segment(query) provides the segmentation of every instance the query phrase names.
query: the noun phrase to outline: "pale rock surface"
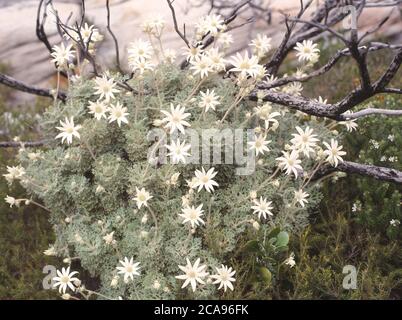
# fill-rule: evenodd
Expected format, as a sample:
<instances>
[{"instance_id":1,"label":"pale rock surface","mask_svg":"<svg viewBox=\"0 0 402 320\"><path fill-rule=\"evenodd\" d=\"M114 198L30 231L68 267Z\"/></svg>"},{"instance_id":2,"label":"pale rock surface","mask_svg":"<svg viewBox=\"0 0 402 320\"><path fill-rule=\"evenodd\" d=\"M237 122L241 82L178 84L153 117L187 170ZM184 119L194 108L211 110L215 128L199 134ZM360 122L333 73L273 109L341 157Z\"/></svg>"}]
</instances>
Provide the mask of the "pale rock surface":
<instances>
[{"instance_id":1,"label":"pale rock surface","mask_svg":"<svg viewBox=\"0 0 402 320\"><path fill-rule=\"evenodd\" d=\"M49 53L42 43L36 38L35 28L38 0L0 0L0 62L7 63L11 66L10 75L29 84L40 86L49 86L49 80L55 73L54 67L50 62ZM120 46L122 64L126 59L126 49L129 43L141 37L146 39L146 35L142 34L140 25L145 20L156 15L161 15L167 22L166 30L163 39L164 47L175 49L178 53L184 44L174 31L172 20L166 0L111 0L111 17L112 29L118 38ZM235 42L231 49L235 51L246 46L250 38L260 31L273 38L273 42L277 44L281 40L283 27L280 23L281 17L277 10L287 11L293 13L298 9L299 0L269 0L274 10L272 23L269 27L264 21L258 21L244 26L233 31ZM107 37L98 50L98 61L105 63L109 66L113 66L114 60L114 46L106 30L106 17L105 0L86 0L87 19L97 27ZM208 6L202 1L191 0L193 4L197 2L202 4L197 7L192 7L189 0L176 0L174 4L180 27L186 22L187 33L191 34L193 25L197 19L208 11ZM55 6L64 22L72 11L75 17L79 17L80 11L80 0L55 0ZM391 20L382 30L382 35L401 39L402 24L400 14L395 11ZM361 20L365 28L375 25L390 8L371 9ZM56 30L53 16L50 12L46 24L46 31L52 46L60 41ZM238 17L232 25L242 24L242 17ZM31 99L29 95L22 94L22 98Z\"/></svg>"}]
</instances>

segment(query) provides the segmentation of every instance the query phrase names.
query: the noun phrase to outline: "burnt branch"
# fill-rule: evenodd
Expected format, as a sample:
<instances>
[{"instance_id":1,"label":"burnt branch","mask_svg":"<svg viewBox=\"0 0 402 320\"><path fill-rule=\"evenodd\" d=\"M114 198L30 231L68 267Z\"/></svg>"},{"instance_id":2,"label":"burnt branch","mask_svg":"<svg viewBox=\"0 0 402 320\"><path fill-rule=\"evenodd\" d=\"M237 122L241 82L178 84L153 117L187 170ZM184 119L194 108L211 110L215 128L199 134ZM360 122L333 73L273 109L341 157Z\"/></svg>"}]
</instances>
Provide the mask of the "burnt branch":
<instances>
[{"instance_id":1,"label":"burnt branch","mask_svg":"<svg viewBox=\"0 0 402 320\"><path fill-rule=\"evenodd\" d=\"M124 73L121 68L120 61L120 53L119 46L117 38L113 32L111 28L110 17L110 9L109 0L106 0L107 19L107 29L112 38L114 42L116 58L116 66L120 73Z\"/></svg>"},{"instance_id":2,"label":"burnt branch","mask_svg":"<svg viewBox=\"0 0 402 320\"><path fill-rule=\"evenodd\" d=\"M53 91L54 90L39 88L34 86L28 85L13 78L4 74L0 74L0 83L14 89L24 92L39 96L47 97L51 98L55 98ZM63 92L58 92L57 97L60 100L64 102L65 101L67 97L65 93Z\"/></svg>"},{"instance_id":3,"label":"burnt branch","mask_svg":"<svg viewBox=\"0 0 402 320\"><path fill-rule=\"evenodd\" d=\"M52 7L53 9L53 4L52 0L40 0L37 11L36 22L36 35L39 40L43 43L51 55L53 51L52 47L48 39L44 26L46 22L48 16L47 11L48 6ZM62 77L67 77L67 75L64 71L60 71L60 75L64 76ZM57 69L57 65L58 64L54 63L56 69Z\"/></svg>"},{"instance_id":4,"label":"burnt branch","mask_svg":"<svg viewBox=\"0 0 402 320\"><path fill-rule=\"evenodd\" d=\"M27 141L23 142L9 141L0 142L0 148L13 148L30 147L28 148L35 147L40 147L45 145L50 141L46 140L42 140L38 141Z\"/></svg>"},{"instance_id":5,"label":"burnt branch","mask_svg":"<svg viewBox=\"0 0 402 320\"><path fill-rule=\"evenodd\" d=\"M185 34L181 32L178 26L178 24L175 11L173 4L174 0L167 0L168 5L171 11L172 16L175 30L176 32L185 43L188 48L190 48L190 43L188 39L186 38Z\"/></svg>"},{"instance_id":6,"label":"burnt branch","mask_svg":"<svg viewBox=\"0 0 402 320\"><path fill-rule=\"evenodd\" d=\"M51 1L47 0L40 0L37 11L36 24L36 35L38 39L42 42L50 53L52 53L52 47L49 41L46 33L44 27L47 17L47 9L48 5L50 5Z\"/></svg>"},{"instance_id":7,"label":"burnt branch","mask_svg":"<svg viewBox=\"0 0 402 320\"><path fill-rule=\"evenodd\" d=\"M356 174L370 177L374 178L378 180L390 182L400 184L402 184L402 172L391 168L382 167L373 165L361 164L349 161L345 161L338 164L337 168L328 166L324 167L317 171L314 175L312 180L317 180L330 174L334 172L344 172L350 174Z\"/></svg>"}]
</instances>

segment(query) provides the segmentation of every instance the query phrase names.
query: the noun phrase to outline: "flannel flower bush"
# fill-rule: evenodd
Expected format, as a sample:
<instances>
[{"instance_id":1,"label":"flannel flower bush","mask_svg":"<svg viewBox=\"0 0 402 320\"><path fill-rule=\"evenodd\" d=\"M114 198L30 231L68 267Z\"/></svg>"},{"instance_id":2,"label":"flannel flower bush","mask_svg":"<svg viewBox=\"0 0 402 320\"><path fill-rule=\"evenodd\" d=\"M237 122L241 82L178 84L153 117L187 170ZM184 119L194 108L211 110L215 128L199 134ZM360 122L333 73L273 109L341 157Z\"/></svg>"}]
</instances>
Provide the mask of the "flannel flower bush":
<instances>
[{"instance_id":1,"label":"flannel flower bush","mask_svg":"<svg viewBox=\"0 0 402 320\"><path fill-rule=\"evenodd\" d=\"M78 38L71 29L66 37L71 43L55 47L52 55L54 64L69 75L69 87L65 104L56 99L39 120L43 133L49 142L46 148L36 152L21 146L18 155L19 165L9 167L5 177L11 186L17 180L27 191L27 198L19 199L9 195L5 199L10 206L37 205L47 210L57 239L44 253L63 258L65 265L60 267L53 279L63 298L148 299L213 298L225 297L230 291L243 290L248 285L242 282L253 267L259 272L258 280L269 284L279 265L290 268L297 264L297 257L286 249L290 235L297 234L307 226L309 213L320 201L320 184L311 178L324 163L337 166L345 155L331 123L286 110L274 104L263 102L258 91L254 102L247 97L267 75L261 61L271 50L270 39L261 34L249 44L251 53L237 53L226 61L226 52L232 40L220 16L210 14L196 25L196 39L207 33L215 34L213 46L204 50L195 44L184 49L186 70L177 66L174 51L162 48L163 21L159 19L144 23L143 28L150 40L137 40L128 47L128 64L133 72L129 77L109 70L92 78L71 70L82 70L86 67L72 65L77 50L71 38ZM319 59L320 49L311 41L305 41L294 48L299 67L294 73L300 75L312 68ZM81 35L94 53L102 37L94 26L84 25ZM241 173L245 165L235 157L234 161L227 161L239 145L243 147L241 156L252 155L253 170ZM96 280L96 288L88 287L73 266L76 261ZM299 95L304 88L297 81L276 89L292 95ZM242 249L260 252L251 262L238 253ZM222 161L217 161L205 150L219 146ZM233 139L216 135L236 131L242 132ZM352 131L356 126L355 121L345 121L344 125ZM204 139L203 133L214 129L211 139Z\"/></svg>"}]
</instances>

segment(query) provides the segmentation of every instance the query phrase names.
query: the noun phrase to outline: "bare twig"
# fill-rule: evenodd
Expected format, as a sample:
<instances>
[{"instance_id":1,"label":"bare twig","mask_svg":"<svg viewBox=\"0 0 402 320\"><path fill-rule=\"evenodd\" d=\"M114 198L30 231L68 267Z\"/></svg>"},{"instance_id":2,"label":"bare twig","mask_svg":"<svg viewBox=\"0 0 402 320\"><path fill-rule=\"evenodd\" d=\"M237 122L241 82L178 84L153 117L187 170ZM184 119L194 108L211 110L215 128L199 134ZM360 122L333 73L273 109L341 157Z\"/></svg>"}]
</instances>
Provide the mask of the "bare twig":
<instances>
[{"instance_id":1,"label":"bare twig","mask_svg":"<svg viewBox=\"0 0 402 320\"><path fill-rule=\"evenodd\" d=\"M339 171L351 174L357 174L366 176L374 178L378 180L386 181L401 184L402 182L402 172L391 168L382 167L373 165L361 164L349 161L345 161L338 164L336 168L329 166L324 167L317 171L314 175L313 180L316 180L329 174L333 172Z\"/></svg>"},{"instance_id":2,"label":"bare twig","mask_svg":"<svg viewBox=\"0 0 402 320\"><path fill-rule=\"evenodd\" d=\"M49 142L49 140L42 140L38 141L28 141L22 142L10 141L0 142L0 148L11 148L30 147L39 147L43 146Z\"/></svg>"},{"instance_id":3,"label":"bare twig","mask_svg":"<svg viewBox=\"0 0 402 320\"><path fill-rule=\"evenodd\" d=\"M9 76L0 73L0 83L14 89L24 92L36 95L41 96L52 98L54 98L54 94L53 94L52 90L40 88L33 86L28 85ZM65 93L63 92L58 92L57 94L57 98L64 102L65 101L67 97Z\"/></svg>"},{"instance_id":4,"label":"bare twig","mask_svg":"<svg viewBox=\"0 0 402 320\"><path fill-rule=\"evenodd\" d=\"M181 32L178 26L178 24L175 11L173 4L174 0L167 0L168 5L171 11L172 16L174 24L174 27L176 32L185 43L186 44L188 48L190 48L190 44L188 39L186 38L185 34Z\"/></svg>"},{"instance_id":5,"label":"bare twig","mask_svg":"<svg viewBox=\"0 0 402 320\"><path fill-rule=\"evenodd\" d=\"M350 114L346 114L339 116L345 120L349 120L356 119L364 117L371 115L375 115L396 116L402 116L402 110L381 109L371 108L366 108L368 109L361 110Z\"/></svg>"},{"instance_id":6,"label":"bare twig","mask_svg":"<svg viewBox=\"0 0 402 320\"><path fill-rule=\"evenodd\" d=\"M113 32L111 28L110 17L110 9L109 0L106 0L107 19L107 29L109 33L113 39L115 48L116 60L116 66L120 73L124 73L121 68L120 61L119 45L118 42L117 38Z\"/></svg>"}]
</instances>

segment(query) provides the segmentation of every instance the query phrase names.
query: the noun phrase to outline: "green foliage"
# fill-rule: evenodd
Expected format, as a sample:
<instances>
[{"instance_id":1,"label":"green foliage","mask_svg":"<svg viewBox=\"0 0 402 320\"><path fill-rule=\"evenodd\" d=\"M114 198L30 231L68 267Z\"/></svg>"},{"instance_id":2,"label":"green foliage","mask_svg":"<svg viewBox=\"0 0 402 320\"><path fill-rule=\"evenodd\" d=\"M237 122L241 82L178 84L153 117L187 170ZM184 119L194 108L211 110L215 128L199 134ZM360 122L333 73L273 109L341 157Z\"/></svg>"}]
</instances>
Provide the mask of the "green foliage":
<instances>
[{"instance_id":1,"label":"green foliage","mask_svg":"<svg viewBox=\"0 0 402 320\"><path fill-rule=\"evenodd\" d=\"M40 208L30 207L10 208L4 201L0 201L0 299L50 299L55 297L54 290L43 290L42 283L44 276L41 269L48 264L56 264L57 260L44 257L43 251L54 238L48 219L47 213ZM10 110L6 102L10 92L6 87L0 86L0 122L1 140L8 140L17 135L22 135L22 138L32 136L32 126L35 122L35 112L20 113L17 107ZM4 199L11 191L16 197L23 197L25 191L20 187L15 187L10 190L4 178L0 180L0 198ZM4 172L7 165L11 165L14 161L14 152L3 148L0 152L0 172ZM0 70L4 71L5 67L0 65ZM39 109L41 103L37 103ZM31 129L27 130L30 125Z\"/></svg>"},{"instance_id":2,"label":"green foliage","mask_svg":"<svg viewBox=\"0 0 402 320\"><path fill-rule=\"evenodd\" d=\"M401 220L402 187L395 184L383 182L363 176L350 175L345 178L327 181L323 186L324 197L318 214L311 216L312 223L305 232L291 242L291 246L296 256L296 267L287 271L278 285L277 298L306 299L402 299L401 271L401 227L389 224L392 219ZM402 125L402 119L398 117L373 116L358 120L359 126L357 132L345 133L343 143L351 161L390 167L401 170L401 151L402 135L399 129ZM307 94L314 96L320 94L331 101L336 101L343 97L344 93L352 89L358 76L358 70L352 66L350 61L343 61L336 69L323 76L313 80L310 85L305 86ZM391 109L400 108L402 99L391 95L383 95L371 100L368 104L360 106L360 108L374 107ZM370 72L377 77L384 69L390 59L390 53L382 52L376 55L370 55L369 62ZM357 290L344 290L342 286L344 275L342 271L345 265L354 265L358 271ZM393 85L401 87L402 77L396 77ZM330 54L328 50L321 53L323 57Z\"/></svg>"},{"instance_id":3,"label":"green foliage","mask_svg":"<svg viewBox=\"0 0 402 320\"><path fill-rule=\"evenodd\" d=\"M282 280L278 290L280 294L277 298L304 299L401 299L402 287L401 267L402 257L399 243L384 241L380 234L376 234L365 228L353 217L342 212L338 212L331 202L332 209L318 217L315 224L307 230L292 244L298 258L296 266L282 275ZM342 272L345 265L353 265L357 271L357 289L347 290L343 288L342 283L345 276Z\"/></svg>"},{"instance_id":4,"label":"green foliage","mask_svg":"<svg viewBox=\"0 0 402 320\"><path fill-rule=\"evenodd\" d=\"M401 240L402 232L400 226L392 226L389 222L393 219L401 221L402 217L401 203L402 197L402 187L391 183L383 183L360 177L354 177L352 181L355 188L351 198L355 206L356 217L361 224L376 233L386 233L390 240ZM357 135L352 136L350 135L346 136L347 145L351 153L353 152L363 163L375 164L400 170L402 169L402 151L400 147L402 143L402 135L399 129L402 125L402 120L398 117L369 117L361 121L360 129ZM389 96L381 97L370 103L371 107L393 109L400 108L402 99Z\"/></svg>"}]
</instances>

